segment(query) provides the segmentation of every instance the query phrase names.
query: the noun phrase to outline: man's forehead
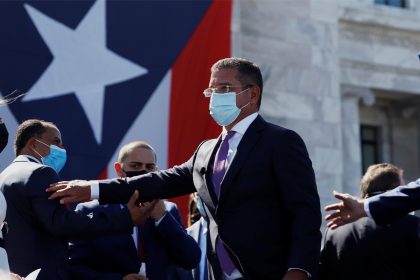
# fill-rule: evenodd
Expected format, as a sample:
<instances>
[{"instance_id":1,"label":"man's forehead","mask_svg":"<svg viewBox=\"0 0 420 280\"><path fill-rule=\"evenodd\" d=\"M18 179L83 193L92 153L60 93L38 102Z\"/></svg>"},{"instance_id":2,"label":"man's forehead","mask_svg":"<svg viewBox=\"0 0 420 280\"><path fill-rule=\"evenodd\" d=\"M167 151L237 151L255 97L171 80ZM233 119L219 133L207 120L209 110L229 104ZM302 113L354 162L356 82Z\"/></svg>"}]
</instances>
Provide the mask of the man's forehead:
<instances>
[{"instance_id":1,"label":"man's forehead","mask_svg":"<svg viewBox=\"0 0 420 280\"><path fill-rule=\"evenodd\" d=\"M155 163L155 156L153 151L149 149L141 147L136 147L132 149L128 153L127 157L126 162L141 163Z\"/></svg>"}]
</instances>

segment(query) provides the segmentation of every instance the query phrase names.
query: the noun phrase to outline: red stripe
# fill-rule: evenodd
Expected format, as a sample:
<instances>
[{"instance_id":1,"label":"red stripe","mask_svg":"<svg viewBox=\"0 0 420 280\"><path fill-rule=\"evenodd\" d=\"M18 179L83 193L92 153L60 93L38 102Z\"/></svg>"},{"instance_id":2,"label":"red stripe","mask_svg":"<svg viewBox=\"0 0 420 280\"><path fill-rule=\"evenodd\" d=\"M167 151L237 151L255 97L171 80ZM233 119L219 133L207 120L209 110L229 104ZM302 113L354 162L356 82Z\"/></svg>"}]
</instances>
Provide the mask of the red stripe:
<instances>
[{"instance_id":1,"label":"red stripe","mask_svg":"<svg viewBox=\"0 0 420 280\"><path fill-rule=\"evenodd\" d=\"M169 144L168 167L185 162L193 153L196 148L203 140L216 137L221 130L210 117L208 107L209 100L202 95L203 90L208 86L211 65L219 59L231 56L231 26L232 0L214 1L193 34L188 43L172 68L172 74L169 125ZM185 225L188 212L188 196L172 199L178 206Z\"/></svg>"}]
</instances>

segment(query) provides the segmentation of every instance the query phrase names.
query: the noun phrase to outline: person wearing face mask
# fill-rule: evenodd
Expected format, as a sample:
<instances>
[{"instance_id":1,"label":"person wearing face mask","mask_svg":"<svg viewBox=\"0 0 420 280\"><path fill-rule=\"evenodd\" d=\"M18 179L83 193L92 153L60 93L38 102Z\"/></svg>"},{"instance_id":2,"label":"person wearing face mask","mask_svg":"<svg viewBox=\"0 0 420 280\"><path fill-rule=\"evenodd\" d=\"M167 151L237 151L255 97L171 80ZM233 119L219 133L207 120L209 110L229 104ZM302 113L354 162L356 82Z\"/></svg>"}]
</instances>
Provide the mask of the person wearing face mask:
<instances>
[{"instance_id":1,"label":"person wearing face mask","mask_svg":"<svg viewBox=\"0 0 420 280\"><path fill-rule=\"evenodd\" d=\"M143 211L135 204L138 197L137 193L130 199L128 207L112 214L96 215L87 216L77 212L69 210L65 205L61 205L57 200L48 200L48 195L45 191L45 186L59 179L58 173L64 166L66 162L66 151L62 145L61 134L56 125L50 122L33 119L25 121L18 126L14 142L16 158L0 175L0 186L7 203L6 219L8 223L9 231L4 240L4 245L8 255L10 270L21 275L27 275L34 270L41 269L37 279L41 280L60 279L69 279L68 258L68 241L70 237L81 238L109 233L130 233L134 224L140 224Z\"/></svg>"},{"instance_id":2,"label":"person wearing face mask","mask_svg":"<svg viewBox=\"0 0 420 280\"><path fill-rule=\"evenodd\" d=\"M90 239L70 241L70 256L72 267L72 278L80 280L89 279L119 279L130 280L147 278L152 279L173 280L177 279L176 270L177 266L187 269L195 268L200 260L201 253L199 247L192 237L187 234L182 225L176 204L159 199L143 203L143 207L146 211L143 224L133 228L133 234L108 235ZM157 171L156 158L155 152L150 145L142 141L134 141L123 146L119 152L118 161L114 165L115 172L124 180L134 176L138 176ZM98 200L79 204L75 210L87 215L102 213L111 213L125 207L119 204L109 205L99 205Z\"/></svg>"},{"instance_id":3,"label":"person wearing face mask","mask_svg":"<svg viewBox=\"0 0 420 280\"><path fill-rule=\"evenodd\" d=\"M118 179L99 181L59 182L50 186L47 191L52 192L51 199L61 197L61 202L84 201L96 198L102 203L125 202L134 190L139 190L141 200L146 200L179 196L197 191L203 203L208 218L207 251L209 279L275 279L294 280L307 279L315 276L321 244L321 221L320 202L311 161L304 143L300 136L293 131L265 121L258 113L260 107L263 88L262 73L257 65L249 60L238 58L227 58L218 61L212 66L209 87L204 92L204 96L209 98L210 115L222 127L219 138L202 142L187 162L167 170L135 177L125 180Z\"/></svg>"}]
</instances>

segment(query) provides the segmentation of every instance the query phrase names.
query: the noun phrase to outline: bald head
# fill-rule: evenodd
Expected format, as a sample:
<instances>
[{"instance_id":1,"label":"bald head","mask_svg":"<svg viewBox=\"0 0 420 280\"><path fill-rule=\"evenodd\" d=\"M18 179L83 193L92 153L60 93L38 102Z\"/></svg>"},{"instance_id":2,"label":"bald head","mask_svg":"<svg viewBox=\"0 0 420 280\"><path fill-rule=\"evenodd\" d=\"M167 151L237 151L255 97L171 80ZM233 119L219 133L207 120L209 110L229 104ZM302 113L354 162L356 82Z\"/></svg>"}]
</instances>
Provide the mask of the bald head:
<instances>
[{"instance_id":1,"label":"bald head","mask_svg":"<svg viewBox=\"0 0 420 280\"><path fill-rule=\"evenodd\" d=\"M127 172L137 172L141 171L152 172L157 170L156 160L156 155L154 149L147 143L143 141L135 141L127 144L122 147L119 153L118 160L114 165L115 170L118 175L122 177L127 177Z\"/></svg>"}]
</instances>

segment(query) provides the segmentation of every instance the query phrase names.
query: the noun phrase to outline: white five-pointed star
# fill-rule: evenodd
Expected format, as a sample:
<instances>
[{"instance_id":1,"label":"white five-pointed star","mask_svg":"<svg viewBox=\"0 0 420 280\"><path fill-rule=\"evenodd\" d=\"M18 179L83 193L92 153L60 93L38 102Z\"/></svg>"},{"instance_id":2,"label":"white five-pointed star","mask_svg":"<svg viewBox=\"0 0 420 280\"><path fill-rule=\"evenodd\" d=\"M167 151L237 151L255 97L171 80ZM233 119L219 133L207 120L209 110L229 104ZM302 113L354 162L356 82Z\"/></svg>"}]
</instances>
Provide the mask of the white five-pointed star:
<instances>
[{"instance_id":1,"label":"white five-pointed star","mask_svg":"<svg viewBox=\"0 0 420 280\"><path fill-rule=\"evenodd\" d=\"M105 1L98 0L84 17L75 30L73 30L59 22L43 14L26 3L25 8L55 58L22 100L28 101L59 96L74 93L78 99L86 114L98 143L101 143L102 133L105 86L131 79L147 73L146 69L118 55L106 48Z\"/></svg>"}]
</instances>

